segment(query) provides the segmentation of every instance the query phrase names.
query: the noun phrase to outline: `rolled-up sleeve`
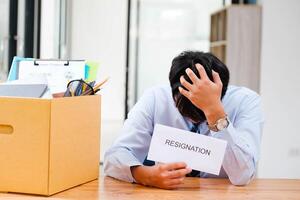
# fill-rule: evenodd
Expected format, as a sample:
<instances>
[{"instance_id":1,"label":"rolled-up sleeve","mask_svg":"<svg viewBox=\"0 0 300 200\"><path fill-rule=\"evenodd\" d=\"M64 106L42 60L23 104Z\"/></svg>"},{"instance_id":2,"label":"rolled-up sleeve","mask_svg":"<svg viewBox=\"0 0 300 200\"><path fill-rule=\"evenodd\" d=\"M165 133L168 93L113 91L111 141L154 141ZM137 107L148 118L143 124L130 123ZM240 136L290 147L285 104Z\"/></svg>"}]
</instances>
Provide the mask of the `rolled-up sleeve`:
<instances>
[{"instance_id":1,"label":"rolled-up sleeve","mask_svg":"<svg viewBox=\"0 0 300 200\"><path fill-rule=\"evenodd\" d=\"M155 103L154 92L150 89L144 94L138 102L132 109L128 115L128 118L125 122L122 129L119 137L114 143L111 148L106 151L104 158L104 173L109 176L125 181L130 182L134 182L131 172L130 167L134 166L141 165L146 157L148 152L153 130L153 116Z\"/></svg>"},{"instance_id":2,"label":"rolled-up sleeve","mask_svg":"<svg viewBox=\"0 0 300 200\"><path fill-rule=\"evenodd\" d=\"M251 96L246 98L239 104L240 108L234 119L230 120L230 124L225 130L218 132L212 132L213 137L219 138L227 141L228 142L223 162L223 167L229 178L232 184L237 185L243 185L248 184L250 180L254 177L256 170L259 157L260 145L262 131L264 119L262 113L260 96L256 95Z\"/></svg>"}]
</instances>

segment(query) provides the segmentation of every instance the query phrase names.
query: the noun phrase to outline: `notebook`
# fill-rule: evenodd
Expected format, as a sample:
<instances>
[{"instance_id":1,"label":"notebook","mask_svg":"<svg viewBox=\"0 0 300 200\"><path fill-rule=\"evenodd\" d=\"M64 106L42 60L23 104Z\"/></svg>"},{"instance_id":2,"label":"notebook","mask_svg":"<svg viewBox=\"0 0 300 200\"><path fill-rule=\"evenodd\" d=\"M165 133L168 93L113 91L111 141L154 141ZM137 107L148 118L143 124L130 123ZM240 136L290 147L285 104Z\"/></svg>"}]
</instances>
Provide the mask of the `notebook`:
<instances>
[{"instance_id":1,"label":"notebook","mask_svg":"<svg viewBox=\"0 0 300 200\"><path fill-rule=\"evenodd\" d=\"M24 97L39 98L43 96L43 95L47 90L47 84L19 84L21 85L15 84L10 85L4 84L2 85L0 85L0 96L19 97Z\"/></svg>"}]
</instances>

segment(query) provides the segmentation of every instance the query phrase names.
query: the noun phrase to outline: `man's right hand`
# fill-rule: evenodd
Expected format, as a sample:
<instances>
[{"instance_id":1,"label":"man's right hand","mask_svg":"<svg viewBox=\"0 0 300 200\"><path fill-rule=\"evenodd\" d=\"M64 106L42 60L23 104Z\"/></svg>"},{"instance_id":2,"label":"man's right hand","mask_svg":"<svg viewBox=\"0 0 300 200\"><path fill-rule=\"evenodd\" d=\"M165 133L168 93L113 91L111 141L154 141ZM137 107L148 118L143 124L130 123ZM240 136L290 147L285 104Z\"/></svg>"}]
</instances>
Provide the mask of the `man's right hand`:
<instances>
[{"instance_id":1,"label":"man's right hand","mask_svg":"<svg viewBox=\"0 0 300 200\"><path fill-rule=\"evenodd\" d=\"M177 162L175 163L161 164L157 164L153 166L135 166L131 167L131 172L133 176L137 183L139 183L143 185L156 187L166 189L175 189L179 187L183 182L186 175L192 171L192 169L187 167L186 163L181 162Z\"/></svg>"}]
</instances>

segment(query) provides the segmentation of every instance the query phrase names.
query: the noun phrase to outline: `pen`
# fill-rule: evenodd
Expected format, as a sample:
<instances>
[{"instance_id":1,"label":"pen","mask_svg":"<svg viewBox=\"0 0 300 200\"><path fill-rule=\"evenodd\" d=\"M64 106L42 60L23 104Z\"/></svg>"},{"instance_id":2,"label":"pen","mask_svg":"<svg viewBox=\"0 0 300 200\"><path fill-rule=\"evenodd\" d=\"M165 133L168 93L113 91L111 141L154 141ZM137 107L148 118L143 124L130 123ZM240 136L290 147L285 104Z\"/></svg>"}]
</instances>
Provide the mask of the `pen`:
<instances>
[{"instance_id":1,"label":"pen","mask_svg":"<svg viewBox=\"0 0 300 200\"><path fill-rule=\"evenodd\" d=\"M94 86L93 89L94 91L98 90L97 93L99 90L98 89L105 83L108 81L109 77L108 77L102 81ZM92 91L91 90L87 90L87 91L81 94L82 95L87 95L91 93Z\"/></svg>"},{"instance_id":2,"label":"pen","mask_svg":"<svg viewBox=\"0 0 300 200\"><path fill-rule=\"evenodd\" d=\"M97 84L95 84L97 85L93 87L94 91L98 89L105 83L108 81L109 77L106 78L106 79L101 82Z\"/></svg>"}]
</instances>

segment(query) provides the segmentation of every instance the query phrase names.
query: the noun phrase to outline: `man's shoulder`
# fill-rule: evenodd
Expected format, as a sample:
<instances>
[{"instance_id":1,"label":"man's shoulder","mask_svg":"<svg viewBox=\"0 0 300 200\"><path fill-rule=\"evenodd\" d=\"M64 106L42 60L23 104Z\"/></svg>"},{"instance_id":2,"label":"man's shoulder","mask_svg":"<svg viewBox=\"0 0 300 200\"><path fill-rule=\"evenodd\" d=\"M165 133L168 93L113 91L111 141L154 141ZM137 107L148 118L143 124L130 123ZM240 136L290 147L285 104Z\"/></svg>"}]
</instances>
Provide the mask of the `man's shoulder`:
<instances>
[{"instance_id":1,"label":"man's shoulder","mask_svg":"<svg viewBox=\"0 0 300 200\"><path fill-rule=\"evenodd\" d=\"M141 98L146 99L151 99L151 101L155 107L165 106L174 105L170 103L173 102L171 87L168 85L155 85L157 86L153 86L145 90Z\"/></svg>"},{"instance_id":2,"label":"man's shoulder","mask_svg":"<svg viewBox=\"0 0 300 200\"><path fill-rule=\"evenodd\" d=\"M261 98L256 92L246 87L230 86L223 99L222 102L229 118L233 124L238 120L244 117L248 119L253 118L263 121L262 119Z\"/></svg>"},{"instance_id":3,"label":"man's shoulder","mask_svg":"<svg viewBox=\"0 0 300 200\"><path fill-rule=\"evenodd\" d=\"M250 96L254 96L259 97L258 93L257 93L254 91L246 87L231 85L229 85L227 90L226 95L235 95Z\"/></svg>"},{"instance_id":4,"label":"man's shoulder","mask_svg":"<svg viewBox=\"0 0 300 200\"><path fill-rule=\"evenodd\" d=\"M233 104L239 103L243 101L244 102L248 100L250 101L258 99L260 99L260 98L259 94L252 90L248 88L239 86L231 85L227 87L228 88L223 100L224 103L230 104L235 103Z\"/></svg>"},{"instance_id":5,"label":"man's shoulder","mask_svg":"<svg viewBox=\"0 0 300 200\"><path fill-rule=\"evenodd\" d=\"M157 96L158 94L158 96L163 95L163 96L165 95L169 96L171 93L171 87L168 85L156 85L154 86L153 86L149 88L146 89L144 93L145 94L149 94Z\"/></svg>"}]
</instances>

